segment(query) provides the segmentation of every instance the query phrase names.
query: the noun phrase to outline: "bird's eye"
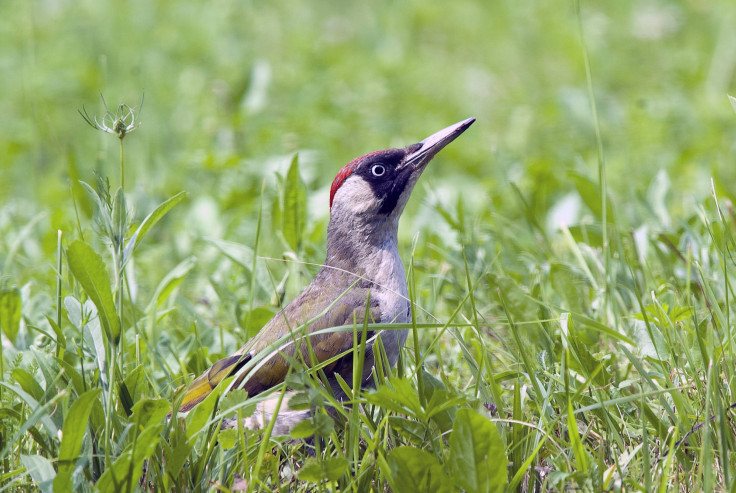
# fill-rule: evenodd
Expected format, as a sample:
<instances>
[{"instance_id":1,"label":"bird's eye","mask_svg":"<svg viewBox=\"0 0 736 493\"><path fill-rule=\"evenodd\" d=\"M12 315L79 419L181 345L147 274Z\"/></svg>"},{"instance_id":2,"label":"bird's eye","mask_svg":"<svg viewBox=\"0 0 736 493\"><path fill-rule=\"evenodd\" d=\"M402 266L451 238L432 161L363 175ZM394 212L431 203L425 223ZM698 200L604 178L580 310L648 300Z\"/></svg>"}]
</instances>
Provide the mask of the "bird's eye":
<instances>
[{"instance_id":1,"label":"bird's eye","mask_svg":"<svg viewBox=\"0 0 736 493\"><path fill-rule=\"evenodd\" d=\"M372 174L376 177L380 177L384 175L385 173L385 169L384 165L376 164L371 169Z\"/></svg>"}]
</instances>

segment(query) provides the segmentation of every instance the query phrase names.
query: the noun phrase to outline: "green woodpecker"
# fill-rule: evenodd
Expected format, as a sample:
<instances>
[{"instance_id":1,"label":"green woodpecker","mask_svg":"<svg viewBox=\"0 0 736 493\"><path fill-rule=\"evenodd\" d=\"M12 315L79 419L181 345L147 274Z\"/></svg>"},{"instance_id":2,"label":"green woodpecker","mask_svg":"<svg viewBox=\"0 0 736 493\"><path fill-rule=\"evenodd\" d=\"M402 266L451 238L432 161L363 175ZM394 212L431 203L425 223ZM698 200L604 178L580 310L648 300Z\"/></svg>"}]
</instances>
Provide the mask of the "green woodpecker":
<instances>
[{"instance_id":1,"label":"green woodpecker","mask_svg":"<svg viewBox=\"0 0 736 493\"><path fill-rule=\"evenodd\" d=\"M265 359L259 362L254 372L243 370L231 388L244 388L252 397L284 381L290 364L284 356L294 356L297 350L305 362L311 362L308 346L304 340L291 341L288 336L305 324L311 346L317 362L321 363L352 348L354 339L352 331L314 333L326 328L363 323L367 312L370 323L407 323L411 321L411 306L408 296L404 269L397 247L397 234L399 219L415 185L426 166L438 152L467 129L476 119L470 118L446 128L417 143L404 148L380 150L355 159L342 168L333 181L330 192L330 219L327 231L327 255L324 265L309 286L268 322L258 334L233 355L218 361L190 385L179 410L186 413L206 397L222 379L237 373L257 355L282 338L287 341ZM374 364L374 344L379 337L390 365L394 367L407 337L408 330L385 330L368 334L362 377L365 384L370 385L370 377ZM349 353L323 369L335 392L340 393L334 374L338 372L348 383L353 381L353 354ZM291 416L283 410L278 414L276 432L286 432L305 415ZM262 405L252 426L262 426L273 411Z\"/></svg>"}]
</instances>

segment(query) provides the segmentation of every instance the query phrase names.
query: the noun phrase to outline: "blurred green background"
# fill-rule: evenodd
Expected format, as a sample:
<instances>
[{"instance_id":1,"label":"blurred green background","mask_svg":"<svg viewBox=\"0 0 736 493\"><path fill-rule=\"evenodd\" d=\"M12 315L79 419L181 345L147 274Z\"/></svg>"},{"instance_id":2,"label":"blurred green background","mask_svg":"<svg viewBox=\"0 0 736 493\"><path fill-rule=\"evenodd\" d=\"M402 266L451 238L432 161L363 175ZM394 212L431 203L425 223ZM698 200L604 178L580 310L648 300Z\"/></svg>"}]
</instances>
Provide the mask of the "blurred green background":
<instances>
[{"instance_id":1,"label":"blurred green background","mask_svg":"<svg viewBox=\"0 0 736 493\"><path fill-rule=\"evenodd\" d=\"M424 366L465 408L486 404L487 414L515 424L496 424L507 446L511 474L552 472L548 486L598 491L607 489L606 481L619 474L611 489L733 489L733 428L723 404L733 402L733 183L736 183L736 115L727 94L736 95L736 2L733 0L529 1L409 0L404 2L0 0L0 445L5 487L32 488L72 464L56 452L89 382L95 393L107 386L99 320L83 320L81 308L91 291L81 273L100 264L95 255L77 254L78 272L72 274L75 238L86 241L103 259L122 325L121 345L109 345L112 382L125 380L118 393L94 407L71 485L93 487L103 455L108 479L144 437L161 436L145 456L166 458L152 476L158 489L230 487L233 473L272 449L226 454L185 444L181 430L162 435L156 422L139 434L126 412L133 402L149 399L167 409L176 389L235 349L310 282L323 259L331 181L350 159L381 148L406 146L471 115L478 121L434 160L416 188L400 226L400 248L419 322L447 323L450 331L422 329L418 349L411 337L402 372L411 375L412 358L421 353ZM122 103L136 108L140 126L125 138L125 197L132 221L129 235L162 202L186 190L187 196L150 230L125 268L125 290L116 285L109 237L80 181L109 180L111 195L120 187L119 140L84 123L80 109L102 117L102 94L113 112ZM371 444L348 475L380 487L397 445L411 443L436 463L452 466L454 431L448 455L447 428L380 427L380 458ZM286 228L283 196L306 208L302 228ZM62 276L57 275L57 230L63 231ZM295 154L302 183L285 178ZM362 442L374 442L373 428L360 425ZM715 412L712 429L693 424ZM466 468L450 468L455 486ZM331 443L341 457L352 445ZM603 187L609 195L607 215L602 214ZM715 211L712 182L724 214Z\"/></svg>"},{"instance_id":2,"label":"blurred green background","mask_svg":"<svg viewBox=\"0 0 736 493\"><path fill-rule=\"evenodd\" d=\"M582 2L579 18L574 2L464 1L290 2L215 1L204 4L168 1L4 1L0 6L0 231L3 259L11 248L19 252L2 272L20 285L45 281L53 287L57 228L74 238L76 222L70 185L80 179L94 184L94 172L109 178L113 191L118 185L118 142L114 136L92 131L77 113L81 108L102 116L101 92L113 111L120 102L135 106L145 92L140 128L126 138L126 192L139 220L164 199L183 189L189 195L146 240L146 254L137 256L138 289L151 291L163 274L188 255L197 254L200 279L220 277L217 286L231 286L236 299L247 286L204 238L226 239L253 246L261 197L265 206L261 255L280 258L285 249L269 221L278 192L276 173L284 175L293 154L299 153L300 171L309 193L308 240L300 259L321 262L330 182L343 163L372 150L415 143L437 130L472 115L478 123L444 152L425 175L402 223L402 251L406 253L417 231L427 231L439 248L457 247L465 238L439 218L441 208L478 226L473 229L482 237L484 224L513 225L523 213L511 183L518 186L536 220L548 228L586 221L585 188L598 180L597 148L583 53L588 50L610 192L619 224L668 229L682 212L692 213L710 194L710 177L715 177L721 196L729 198L735 177L736 118L726 95L736 92L736 3L729 1L650 1ZM184 285L190 299L210 299L214 294L191 276ZM91 210L84 193L76 197L84 230Z\"/></svg>"}]
</instances>

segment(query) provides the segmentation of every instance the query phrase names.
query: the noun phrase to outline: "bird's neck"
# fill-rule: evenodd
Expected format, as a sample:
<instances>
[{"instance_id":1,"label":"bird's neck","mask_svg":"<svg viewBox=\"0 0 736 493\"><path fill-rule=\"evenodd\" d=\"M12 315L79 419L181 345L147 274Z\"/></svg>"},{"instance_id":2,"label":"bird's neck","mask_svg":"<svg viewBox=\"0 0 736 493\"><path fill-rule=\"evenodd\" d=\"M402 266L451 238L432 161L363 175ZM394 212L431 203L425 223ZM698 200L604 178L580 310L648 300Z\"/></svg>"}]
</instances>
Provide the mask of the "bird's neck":
<instances>
[{"instance_id":1,"label":"bird's neck","mask_svg":"<svg viewBox=\"0 0 736 493\"><path fill-rule=\"evenodd\" d=\"M387 216L378 220L374 218L370 221L362 221L359 215L350 220L330 220L327 236L327 251L326 266L346 271L378 284L394 285L398 283L404 283L404 271L398 251L397 244L398 217Z\"/></svg>"}]
</instances>

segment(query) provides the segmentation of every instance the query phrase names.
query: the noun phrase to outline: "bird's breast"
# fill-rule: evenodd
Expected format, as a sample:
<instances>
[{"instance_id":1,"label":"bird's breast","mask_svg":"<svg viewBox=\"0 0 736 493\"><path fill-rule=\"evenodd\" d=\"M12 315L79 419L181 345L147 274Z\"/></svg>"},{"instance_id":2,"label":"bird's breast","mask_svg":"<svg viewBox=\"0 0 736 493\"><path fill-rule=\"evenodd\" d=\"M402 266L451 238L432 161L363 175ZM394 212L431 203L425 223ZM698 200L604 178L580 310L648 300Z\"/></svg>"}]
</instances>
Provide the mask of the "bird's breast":
<instances>
[{"instance_id":1,"label":"bird's breast","mask_svg":"<svg viewBox=\"0 0 736 493\"><path fill-rule=\"evenodd\" d=\"M395 238L389 238L375 253L368 265L365 278L371 282L371 298L377 300L381 315L381 323L407 323L411 317L404 267L398 252Z\"/></svg>"}]
</instances>

